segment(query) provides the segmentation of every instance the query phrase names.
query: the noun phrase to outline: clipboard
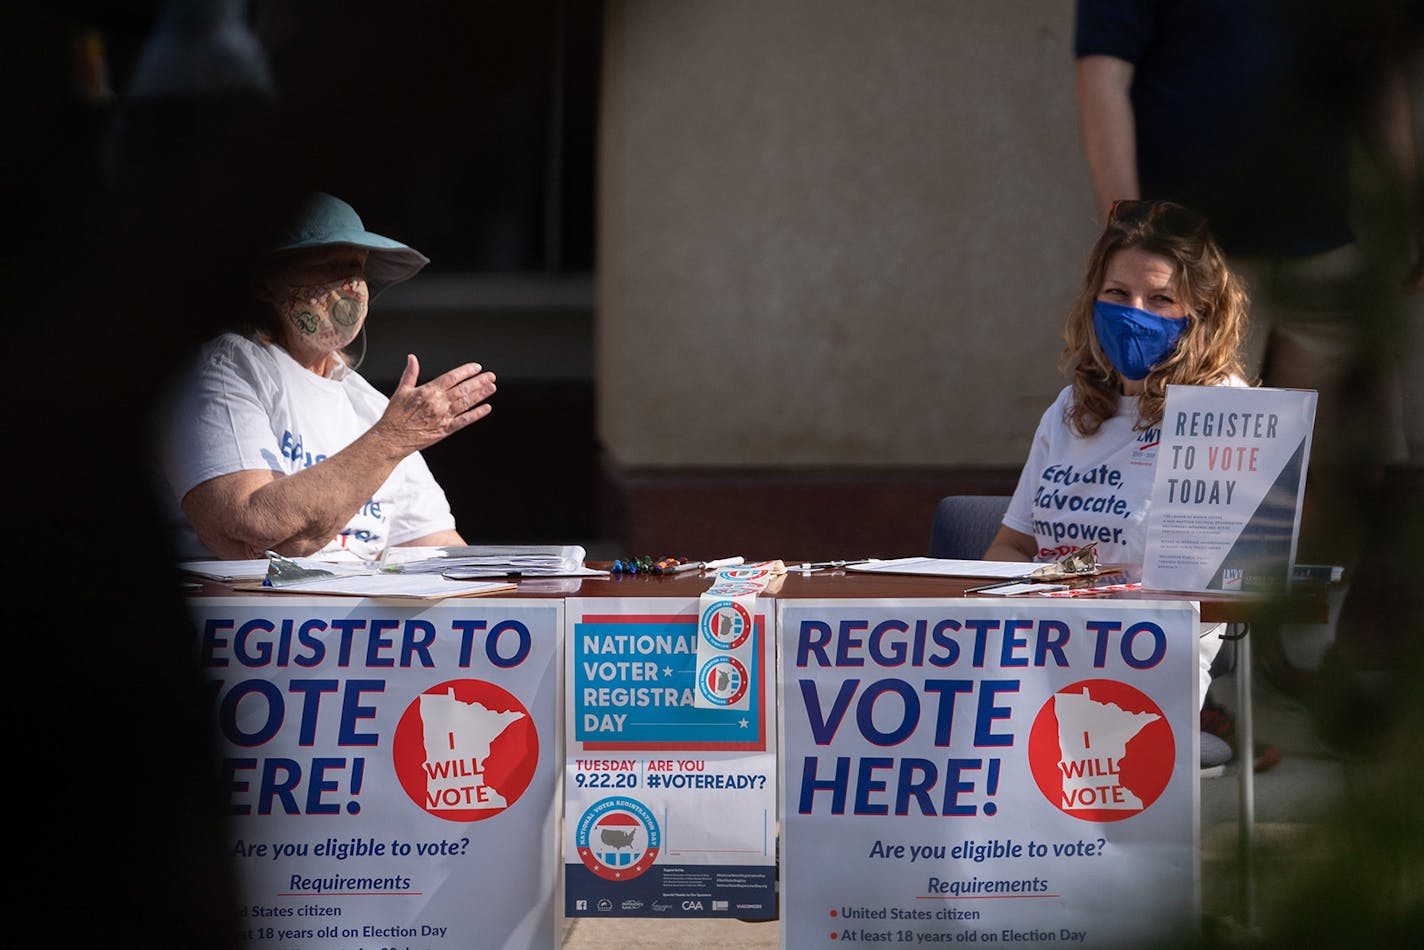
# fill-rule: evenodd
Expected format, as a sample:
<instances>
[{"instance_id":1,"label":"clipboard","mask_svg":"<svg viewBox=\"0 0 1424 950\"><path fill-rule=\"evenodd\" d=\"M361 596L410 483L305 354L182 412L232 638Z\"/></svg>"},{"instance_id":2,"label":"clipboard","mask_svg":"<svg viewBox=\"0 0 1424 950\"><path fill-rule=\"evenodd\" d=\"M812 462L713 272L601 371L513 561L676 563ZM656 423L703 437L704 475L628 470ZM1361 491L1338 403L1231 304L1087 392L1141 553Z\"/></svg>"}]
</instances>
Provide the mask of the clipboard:
<instances>
[{"instance_id":1,"label":"clipboard","mask_svg":"<svg viewBox=\"0 0 1424 950\"><path fill-rule=\"evenodd\" d=\"M922 557L912 557L845 565L846 570L856 572L968 578L980 578L987 580L1056 583L1090 578L1123 571L1120 566L1097 564L1094 542L1071 553L1058 561L1047 564L1036 564L1028 562L945 559Z\"/></svg>"}]
</instances>

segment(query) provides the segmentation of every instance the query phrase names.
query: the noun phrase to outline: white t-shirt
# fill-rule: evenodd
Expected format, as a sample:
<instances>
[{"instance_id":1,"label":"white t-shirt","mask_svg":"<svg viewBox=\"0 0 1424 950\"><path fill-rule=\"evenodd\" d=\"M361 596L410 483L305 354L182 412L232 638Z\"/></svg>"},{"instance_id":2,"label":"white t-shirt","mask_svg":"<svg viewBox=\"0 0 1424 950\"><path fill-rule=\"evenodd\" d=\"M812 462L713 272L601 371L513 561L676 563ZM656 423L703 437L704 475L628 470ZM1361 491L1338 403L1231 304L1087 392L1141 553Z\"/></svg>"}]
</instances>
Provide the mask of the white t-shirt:
<instances>
[{"instance_id":1,"label":"white t-shirt","mask_svg":"<svg viewBox=\"0 0 1424 950\"><path fill-rule=\"evenodd\" d=\"M1068 385L1043 414L1018 483L1002 523L1010 528L1033 536L1039 545L1034 560L1050 563L1095 540L1099 563L1124 566L1141 566L1145 559L1146 516L1149 508L1160 436L1160 425L1137 431L1138 396L1119 396L1117 412L1091 436L1079 436L1067 425L1066 410L1072 405L1073 389ZM1246 381L1233 377L1222 385L1245 386Z\"/></svg>"},{"instance_id":2,"label":"white t-shirt","mask_svg":"<svg viewBox=\"0 0 1424 950\"><path fill-rule=\"evenodd\" d=\"M1065 412L1072 403L1072 386L1065 387L1042 416L1013 497L1002 521L1009 528L1034 536L1038 544L1035 560L1051 563L1092 541L1098 541L1097 558L1103 564L1140 566L1144 562L1145 518L1150 499L1161 428L1135 430L1138 397L1119 396L1118 411L1093 436L1078 436L1066 423Z\"/></svg>"},{"instance_id":3,"label":"white t-shirt","mask_svg":"<svg viewBox=\"0 0 1424 950\"><path fill-rule=\"evenodd\" d=\"M194 487L217 476L245 470L269 470L291 475L345 448L378 420L389 400L355 372L339 366L332 378L319 377L299 364L279 345L265 345L235 334L224 334L203 346L196 366L169 406L161 437L161 464L176 504ZM321 553L345 550L368 560L386 548L455 527L447 499L418 452L402 460L375 494ZM211 557L179 510L176 541L181 557Z\"/></svg>"},{"instance_id":4,"label":"white t-shirt","mask_svg":"<svg viewBox=\"0 0 1424 950\"><path fill-rule=\"evenodd\" d=\"M1119 396L1117 412L1091 436L1079 436L1068 426L1065 413L1072 403L1072 386L1066 387L1042 416L1014 494L1002 522L1005 526L1035 537L1038 547L1034 560L1052 562L1095 540L1100 564L1139 567L1144 563L1146 524L1160 439L1160 425L1137 431L1138 397ZM1219 646L1223 624L1199 625L1197 644L1199 705L1204 703L1210 680L1210 666ZM1243 380L1233 379L1226 385L1245 385Z\"/></svg>"}]
</instances>

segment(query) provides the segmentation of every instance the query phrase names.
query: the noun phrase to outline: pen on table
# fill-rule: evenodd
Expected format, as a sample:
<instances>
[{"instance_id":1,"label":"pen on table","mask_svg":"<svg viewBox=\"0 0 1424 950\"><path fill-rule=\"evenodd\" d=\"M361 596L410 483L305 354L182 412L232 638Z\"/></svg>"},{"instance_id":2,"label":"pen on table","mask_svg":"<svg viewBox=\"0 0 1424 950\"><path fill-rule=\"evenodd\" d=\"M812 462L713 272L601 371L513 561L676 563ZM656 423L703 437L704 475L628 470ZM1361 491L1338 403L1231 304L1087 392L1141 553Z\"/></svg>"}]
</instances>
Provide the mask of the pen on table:
<instances>
[{"instance_id":1,"label":"pen on table","mask_svg":"<svg viewBox=\"0 0 1424 950\"><path fill-rule=\"evenodd\" d=\"M708 561L691 561L678 564L659 571L663 574L683 574L687 572L697 570L701 571L714 570L723 567L734 566L744 564L744 557L736 556Z\"/></svg>"},{"instance_id":2,"label":"pen on table","mask_svg":"<svg viewBox=\"0 0 1424 950\"><path fill-rule=\"evenodd\" d=\"M1000 581L992 584L965 589L964 594L989 591L1022 583L1025 582L1021 579L1012 579L1014 580Z\"/></svg>"},{"instance_id":3,"label":"pen on table","mask_svg":"<svg viewBox=\"0 0 1424 950\"><path fill-rule=\"evenodd\" d=\"M866 564L879 562L879 558L864 558L849 560L835 560L815 562L805 562L794 567L794 569L803 572L808 572L821 569L837 569L852 565Z\"/></svg>"},{"instance_id":4,"label":"pen on table","mask_svg":"<svg viewBox=\"0 0 1424 950\"><path fill-rule=\"evenodd\" d=\"M658 574L685 574L689 571L703 571L718 567L729 567L733 564L742 564L742 558L736 557L726 557L719 561L683 561L677 564L659 564L651 573Z\"/></svg>"}]
</instances>

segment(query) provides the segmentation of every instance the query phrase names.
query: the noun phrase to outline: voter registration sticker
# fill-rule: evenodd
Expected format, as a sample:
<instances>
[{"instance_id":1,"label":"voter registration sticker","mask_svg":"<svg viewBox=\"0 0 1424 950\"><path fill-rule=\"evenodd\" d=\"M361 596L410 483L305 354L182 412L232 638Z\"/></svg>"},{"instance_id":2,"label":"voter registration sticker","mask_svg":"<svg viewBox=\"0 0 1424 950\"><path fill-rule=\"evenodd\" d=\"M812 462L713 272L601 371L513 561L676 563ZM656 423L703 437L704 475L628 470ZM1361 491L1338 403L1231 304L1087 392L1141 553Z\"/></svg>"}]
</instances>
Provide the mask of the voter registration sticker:
<instances>
[{"instance_id":1,"label":"voter registration sticker","mask_svg":"<svg viewBox=\"0 0 1424 950\"><path fill-rule=\"evenodd\" d=\"M1029 732L1028 754L1031 770L1040 791L1053 805L1072 817L1095 822L1117 821L1138 814L1150 807L1167 786L1173 771L1177 744L1166 717L1153 700L1130 684L1107 679L1082 680L1056 692L1040 709Z\"/></svg>"},{"instance_id":2,"label":"voter registration sticker","mask_svg":"<svg viewBox=\"0 0 1424 950\"><path fill-rule=\"evenodd\" d=\"M732 650L742 645L750 635L752 628L752 620L749 609L737 600L725 599L712 602L701 613L700 630L703 637L710 646L721 649Z\"/></svg>"},{"instance_id":3,"label":"voter registration sticker","mask_svg":"<svg viewBox=\"0 0 1424 950\"><path fill-rule=\"evenodd\" d=\"M641 801L621 796L601 799L584 811L577 824L575 841L578 853L585 866L600 878L616 881L628 880L639 876L655 863L660 847L660 828L651 811Z\"/></svg>"},{"instance_id":4,"label":"voter registration sticker","mask_svg":"<svg viewBox=\"0 0 1424 950\"><path fill-rule=\"evenodd\" d=\"M412 800L430 814L455 822L476 821L494 817L518 800L530 784L538 764L539 740L533 719L521 701L499 686L482 680L460 679L440 683L416 697L401 716L394 734L392 758L398 781Z\"/></svg>"},{"instance_id":5,"label":"voter registration sticker","mask_svg":"<svg viewBox=\"0 0 1424 950\"><path fill-rule=\"evenodd\" d=\"M715 656L700 666L698 674L698 692L711 706L731 706L740 701L747 692L749 678L746 669L738 659L728 656Z\"/></svg>"}]
</instances>

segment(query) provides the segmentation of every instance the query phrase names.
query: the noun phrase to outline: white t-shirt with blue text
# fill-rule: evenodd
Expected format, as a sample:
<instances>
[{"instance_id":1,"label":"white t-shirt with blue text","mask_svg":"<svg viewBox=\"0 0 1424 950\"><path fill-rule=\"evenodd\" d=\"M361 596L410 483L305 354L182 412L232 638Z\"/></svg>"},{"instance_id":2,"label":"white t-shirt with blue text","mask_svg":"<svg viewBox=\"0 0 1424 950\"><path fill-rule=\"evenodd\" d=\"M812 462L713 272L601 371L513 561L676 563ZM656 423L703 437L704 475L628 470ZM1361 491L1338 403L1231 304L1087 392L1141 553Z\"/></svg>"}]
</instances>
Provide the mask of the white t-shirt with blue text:
<instances>
[{"instance_id":1,"label":"white t-shirt with blue text","mask_svg":"<svg viewBox=\"0 0 1424 950\"><path fill-rule=\"evenodd\" d=\"M1072 386L1063 389L1041 419L1015 492L1002 522L1008 527L1033 536L1037 543L1036 560L1050 563L1095 540L1099 564L1139 566L1144 562L1145 520L1150 500L1161 428L1136 429L1138 397L1120 396L1116 415L1104 421L1097 433L1081 437L1067 425L1065 413L1072 403Z\"/></svg>"},{"instance_id":2,"label":"white t-shirt with blue text","mask_svg":"<svg viewBox=\"0 0 1424 950\"><path fill-rule=\"evenodd\" d=\"M1097 557L1100 564L1139 568L1145 561L1146 520L1151 498L1161 425L1139 430L1137 426L1138 397L1119 395L1117 413L1105 421L1092 436L1080 436L1067 425L1066 410L1072 406L1073 390L1068 385L1042 415L1028 456L1002 524L1036 538L1035 561L1052 562L1091 542L1097 541ZM1245 386L1247 382L1233 376L1222 385Z\"/></svg>"}]
</instances>

